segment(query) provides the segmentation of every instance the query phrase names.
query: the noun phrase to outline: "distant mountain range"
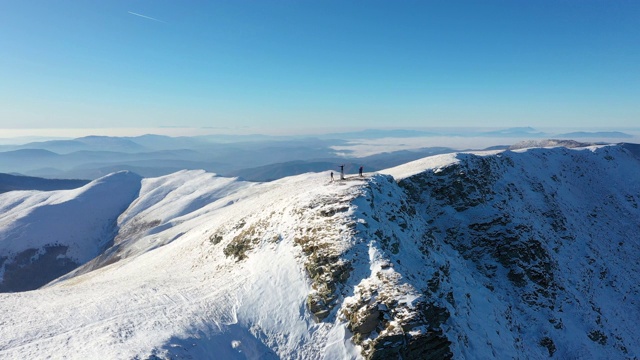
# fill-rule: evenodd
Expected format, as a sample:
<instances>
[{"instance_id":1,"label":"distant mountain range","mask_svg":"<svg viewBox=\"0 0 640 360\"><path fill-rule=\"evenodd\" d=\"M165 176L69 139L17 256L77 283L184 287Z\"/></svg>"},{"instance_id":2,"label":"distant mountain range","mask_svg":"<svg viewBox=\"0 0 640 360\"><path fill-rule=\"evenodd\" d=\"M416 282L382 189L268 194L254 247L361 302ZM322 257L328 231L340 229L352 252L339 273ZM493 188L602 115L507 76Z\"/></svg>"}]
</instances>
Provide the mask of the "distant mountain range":
<instances>
[{"instance_id":1,"label":"distant mountain range","mask_svg":"<svg viewBox=\"0 0 640 360\"><path fill-rule=\"evenodd\" d=\"M200 169L228 176L240 176L251 181L265 181L306 172L333 169L342 164L347 164L347 169L364 165L370 170L377 170L429 155L454 150L445 148L429 148L382 153L364 158L338 156L332 146L347 144L344 139L290 138L286 140L277 140L251 137L251 141L217 143L208 141L206 137L180 137L176 138L154 135L146 135L132 138L117 138L92 136L71 140L58 140L32 143L16 146L5 146L0 155L0 171L49 178L74 178L95 179L116 171L125 170L137 173L144 177L157 177L185 169Z\"/></svg>"},{"instance_id":2,"label":"distant mountain range","mask_svg":"<svg viewBox=\"0 0 640 360\"><path fill-rule=\"evenodd\" d=\"M461 132L449 131L429 131L394 129L388 130L373 129L353 132L308 136L223 135L190 137L172 137L156 135L129 137L88 136L75 139L32 142L21 145L0 145L0 172L48 178L73 179L95 179L115 171L126 170L137 173L144 177L156 177L184 169L201 169L227 176L239 176L247 180L258 181L272 180L305 172L332 169L344 164L352 171L351 167L365 166L368 170L377 170L390 167L425 156L454 151L453 148L415 146L412 150L386 151L383 144L377 154L366 157L357 157L350 155L349 146L369 141L373 143L380 139L394 138L401 143L403 139L438 136L499 138L507 144L495 148L505 148L515 142L525 139L541 140L551 138L558 139L573 137L587 140L600 139L628 139L633 136L620 132L579 132L555 135L541 132L529 127L521 127L490 131Z\"/></svg>"},{"instance_id":3,"label":"distant mountain range","mask_svg":"<svg viewBox=\"0 0 640 360\"><path fill-rule=\"evenodd\" d=\"M45 191L69 189L77 188L83 186L89 182L88 180L74 180L52 179L47 179L7 174L0 173L0 193L17 190L36 190Z\"/></svg>"},{"instance_id":4,"label":"distant mountain range","mask_svg":"<svg viewBox=\"0 0 640 360\"><path fill-rule=\"evenodd\" d=\"M571 138L602 138L607 139L611 138L620 139L626 139L633 138L633 135L628 134L622 132L612 131L610 132L573 132L561 134L556 135L556 137Z\"/></svg>"}]
</instances>

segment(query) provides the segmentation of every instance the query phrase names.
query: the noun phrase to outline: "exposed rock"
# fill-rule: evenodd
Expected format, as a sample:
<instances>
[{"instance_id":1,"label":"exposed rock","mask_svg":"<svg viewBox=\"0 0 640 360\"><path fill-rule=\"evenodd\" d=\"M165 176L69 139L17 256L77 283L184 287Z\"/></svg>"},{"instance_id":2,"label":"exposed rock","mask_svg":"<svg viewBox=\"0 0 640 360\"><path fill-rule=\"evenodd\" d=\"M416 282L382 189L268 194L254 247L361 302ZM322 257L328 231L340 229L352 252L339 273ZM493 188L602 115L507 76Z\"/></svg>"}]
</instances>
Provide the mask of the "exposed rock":
<instances>
[{"instance_id":1,"label":"exposed rock","mask_svg":"<svg viewBox=\"0 0 640 360\"><path fill-rule=\"evenodd\" d=\"M364 335L368 335L378 327L380 321L381 311L377 310L377 306L367 308L363 311L364 315L360 318L356 317L357 324L352 324L354 331Z\"/></svg>"},{"instance_id":2,"label":"exposed rock","mask_svg":"<svg viewBox=\"0 0 640 360\"><path fill-rule=\"evenodd\" d=\"M441 330L437 329L428 332L425 334L418 334L409 336L406 342L406 345L401 352L403 360L430 360L451 359L453 355L450 349L451 342L444 336Z\"/></svg>"},{"instance_id":3,"label":"exposed rock","mask_svg":"<svg viewBox=\"0 0 640 360\"><path fill-rule=\"evenodd\" d=\"M317 203L313 203L296 211L297 215L309 219L320 219L314 222L319 226L298 229L299 233L294 239L294 243L300 247L304 256L304 267L311 281L312 293L307 296L307 306L316 322L324 321L331 313L332 309L336 306L339 292L343 289L343 285L348 279L353 268L351 262L343 258L345 249L340 246L340 240L344 234L340 233L339 229L346 227L350 232L355 226L355 220L334 215L350 211L349 205L355 194L341 199L331 198L319 199Z\"/></svg>"},{"instance_id":4,"label":"exposed rock","mask_svg":"<svg viewBox=\"0 0 640 360\"><path fill-rule=\"evenodd\" d=\"M546 348L547 348L548 352L550 357L554 356L553 355L556 351L556 347L552 339L548 337L544 337L540 342L540 345Z\"/></svg>"}]
</instances>

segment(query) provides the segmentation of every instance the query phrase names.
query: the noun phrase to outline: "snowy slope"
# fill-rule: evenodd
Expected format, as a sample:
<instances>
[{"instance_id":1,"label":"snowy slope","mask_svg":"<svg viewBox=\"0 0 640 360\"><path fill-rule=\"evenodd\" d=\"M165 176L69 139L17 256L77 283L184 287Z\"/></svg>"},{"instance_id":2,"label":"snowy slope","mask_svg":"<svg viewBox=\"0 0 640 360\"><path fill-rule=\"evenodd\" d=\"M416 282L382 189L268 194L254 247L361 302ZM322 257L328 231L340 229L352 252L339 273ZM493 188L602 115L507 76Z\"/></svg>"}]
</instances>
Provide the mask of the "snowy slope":
<instances>
[{"instance_id":1,"label":"snowy slope","mask_svg":"<svg viewBox=\"0 0 640 360\"><path fill-rule=\"evenodd\" d=\"M23 290L36 288L99 255L113 238L117 218L137 195L140 187L140 176L126 172L120 172L98 179L78 189L45 192L35 191L16 191L0 194L0 290L7 291Z\"/></svg>"},{"instance_id":2,"label":"snowy slope","mask_svg":"<svg viewBox=\"0 0 640 360\"><path fill-rule=\"evenodd\" d=\"M619 146L579 149L535 149L477 154L448 154L424 159L365 178L351 176L345 181L329 182L329 173L306 174L266 183L248 183L198 171L186 171L138 182L137 198L119 213L113 246L78 270L35 291L0 294L0 358L146 359L151 358L240 359L336 359L549 358L632 358L640 356L639 333L633 320L640 318L639 299L640 170L638 159ZM41 203L59 193L54 191L41 199L24 197L23 202ZM49 235L63 231L48 222Z\"/></svg>"},{"instance_id":3,"label":"snowy slope","mask_svg":"<svg viewBox=\"0 0 640 360\"><path fill-rule=\"evenodd\" d=\"M66 279L80 273L84 273L124 258L134 256L173 241L200 223L207 220L206 214L223 208L238 200L234 194L239 190L256 184L240 181L234 178L225 178L200 170L185 171L185 170L166 176L142 179L139 195L117 219L118 230L114 240L114 246L86 265L61 279Z\"/></svg>"},{"instance_id":4,"label":"snowy slope","mask_svg":"<svg viewBox=\"0 0 640 360\"><path fill-rule=\"evenodd\" d=\"M33 292L2 295L2 328L0 354L9 357L33 357L43 353L72 355L78 358L98 356L117 359L168 353L179 354L184 351L197 357L204 351L211 351L224 358L244 358L246 353L262 357L272 354L288 357L307 358L328 345L312 340L328 338L332 326L316 324L304 308L310 286L293 239L301 216L308 214L302 210L320 196L345 196L345 204L358 183L344 186L327 186L328 173L290 178L274 183L246 186L231 195L190 212L190 206L179 206L190 192L183 188L181 196L174 196L164 210L153 209L151 198L166 199L173 186L186 178L179 173L170 178L151 179L143 184L142 195L120 218L125 223L137 218L160 219L161 223L170 218L185 220L176 228L186 225L187 231L171 241L177 235L170 229L141 236L150 244L155 239L169 244ZM228 244L238 242L247 248L260 248L260 254L241 261L225 254ZM344 338L329 351L339 354L356 353ZM191 205L203 202L197 195ZM217 236L225 237L215 246ZM49 300L41 304L43 296Z\"/></svg>"}]
</instances>

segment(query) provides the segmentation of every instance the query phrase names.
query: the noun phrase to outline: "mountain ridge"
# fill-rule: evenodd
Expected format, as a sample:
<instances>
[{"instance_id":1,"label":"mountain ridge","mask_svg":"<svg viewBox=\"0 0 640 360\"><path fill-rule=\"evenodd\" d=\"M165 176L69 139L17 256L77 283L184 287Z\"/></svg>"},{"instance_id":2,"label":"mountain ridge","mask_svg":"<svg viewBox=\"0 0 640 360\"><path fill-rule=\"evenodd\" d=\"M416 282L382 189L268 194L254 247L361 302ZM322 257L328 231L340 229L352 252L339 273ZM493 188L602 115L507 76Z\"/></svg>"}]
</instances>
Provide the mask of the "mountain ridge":
<instances>
[{"instance_id":1,"label":"mountain ridge","mask_svg":"<svg viewBox=\"0 0 640 360\"><path fill-rule=\"evenodd\" d=\"M0 295L0 314L6 323L0 330L0 354L12 358L56 353L72 357L151 358L197 357L252 358L389 358L422 359L429 358L578 357L634 358L640 351L634 340L640 337L632 321L640 298L636 255L640 249L638 158L623 146L598 146L574 149L558 148L436 155L383 171L379 174L348 175L344 181L330 181L328 172L294 176L267 183L247 183L192 170L144 181L137 198L118 218L119 254L98 266L74 273L35 291ZM63 347L56 339L67 337ZM608 236L609 242L595 241Z\"/></svg>"}]
</instances>

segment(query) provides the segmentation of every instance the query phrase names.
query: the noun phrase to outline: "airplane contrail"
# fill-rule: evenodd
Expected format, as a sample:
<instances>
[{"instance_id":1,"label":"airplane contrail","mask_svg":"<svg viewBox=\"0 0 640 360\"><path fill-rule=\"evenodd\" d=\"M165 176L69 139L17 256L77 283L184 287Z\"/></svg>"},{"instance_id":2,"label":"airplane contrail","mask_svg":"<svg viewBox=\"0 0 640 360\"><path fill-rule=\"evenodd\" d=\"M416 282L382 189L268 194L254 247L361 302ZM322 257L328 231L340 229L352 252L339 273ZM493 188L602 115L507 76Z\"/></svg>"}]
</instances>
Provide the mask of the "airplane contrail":
<instances>
[{"instance_id":1,"label":"airplane contrail","mask_svg":"<svg viewBox=\"0 0 640 360\"><path fill-rule=\"evenodd\" d=\"M144 18L155 21L165 23L164 21L140 14L134 12L128 11L128 13L136 16Z\"/></svg>"}]
</instances>

